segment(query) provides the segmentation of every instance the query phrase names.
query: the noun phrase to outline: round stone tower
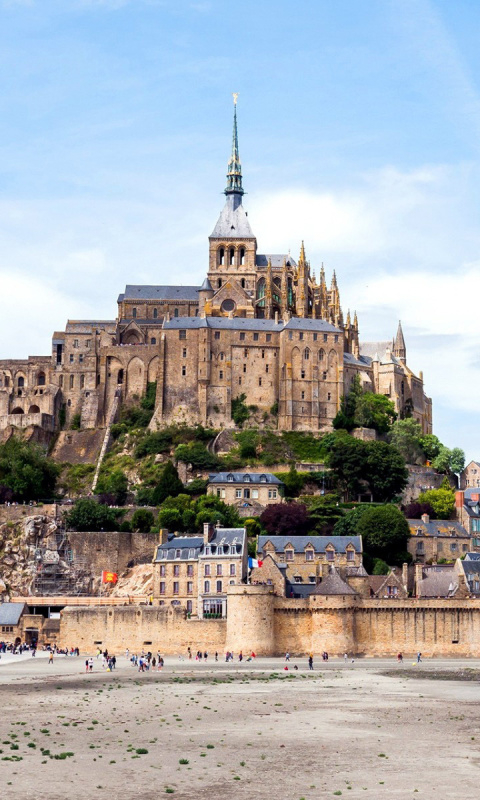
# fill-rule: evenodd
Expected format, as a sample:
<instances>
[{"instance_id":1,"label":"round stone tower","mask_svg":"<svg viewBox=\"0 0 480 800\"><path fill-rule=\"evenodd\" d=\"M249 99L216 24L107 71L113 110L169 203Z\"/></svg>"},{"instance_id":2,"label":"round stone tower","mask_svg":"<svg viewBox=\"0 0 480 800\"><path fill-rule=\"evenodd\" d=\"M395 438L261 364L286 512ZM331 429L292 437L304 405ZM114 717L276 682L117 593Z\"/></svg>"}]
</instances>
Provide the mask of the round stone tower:
<instances>
[{"instance_id":1,"label":"round stone tower","mask_svg":"<svg viewBox=\"0 0 480 800\"><path fill-rule=\"evenodd\" d=\"M273 588L268 586L248 585L234 585L228 586L227 603L227 619L226 648L236 653L240 651L247 653L254 652L258 655L270 655L275 653L274 634L274 599Z\"/></svg>"}]
</instances>

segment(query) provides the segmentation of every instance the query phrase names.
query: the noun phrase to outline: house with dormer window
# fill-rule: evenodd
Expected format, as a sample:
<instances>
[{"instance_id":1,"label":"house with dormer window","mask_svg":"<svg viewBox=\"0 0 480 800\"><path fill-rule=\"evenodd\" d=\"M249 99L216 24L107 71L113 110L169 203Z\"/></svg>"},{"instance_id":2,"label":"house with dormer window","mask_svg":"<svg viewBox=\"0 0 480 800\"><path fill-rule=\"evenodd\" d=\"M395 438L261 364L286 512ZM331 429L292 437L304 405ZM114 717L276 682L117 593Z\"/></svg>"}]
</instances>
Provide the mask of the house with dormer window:
<instances>
[{"instance_id":1,"label":"house with dormer window","mask_svg":"<svg viewBox=\"0 0 480 800\"><path fill-rule=\"evenodd\" d=\"M257 556L264 561L269 555L285 575L287 586L291 585L292 593L297 595L300 587L310 587L319 583L323 576L334 568L346 573L349 569L362 567L363 559L362 536L274 536L264 535L257 538Z\"/></svg>"},{"instance_id":2,"label":"house with dormer window","mask_svg":"<svg viewBox=\"0 0 480 800\"><path fill-rule=\"evenodd\" d=\"M268 505L283 502L284 492L284 483L271 473L222 472L210 474L207 493L217 497L226 503L234 506L241 517L259 516Z\"/></svg>"}]
</instances>

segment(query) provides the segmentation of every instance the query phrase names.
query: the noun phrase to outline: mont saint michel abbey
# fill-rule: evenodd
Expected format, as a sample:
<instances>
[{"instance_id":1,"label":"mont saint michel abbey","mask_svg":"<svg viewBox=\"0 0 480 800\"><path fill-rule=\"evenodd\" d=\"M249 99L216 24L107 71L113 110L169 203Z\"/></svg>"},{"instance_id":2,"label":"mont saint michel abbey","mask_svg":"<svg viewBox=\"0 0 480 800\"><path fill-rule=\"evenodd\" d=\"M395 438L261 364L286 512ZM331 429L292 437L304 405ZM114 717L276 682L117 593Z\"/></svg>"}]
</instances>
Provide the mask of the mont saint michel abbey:
<instances>
[{"instance_id":1,"label":"mont saint michel abbey","mask_svg":"<svg viewBox=\"0 0 480 800\"><path fill-rule=\"evenodd\" d=\"M424 432L431 432L431 400L424 395L422 372L417 377L407 365L407 352L401 324L391 340L368 343L360 342L358 315L343 314L335 272L328 284L322 265L317 282L302 242L297 260L289 254L263 254L258 251L257 241L243 203L243 189L235 104L231 158L228 163L225 204L209 238L208 272L201 286L128 285L118 298L117 320L69 320L64 331L53 332L51 355L0 361L0 428L37 426L51 432L80 414L82 428L102 427L113 421L119 404L140 397L152 381L157 383L153 429L174 422L200 423L215 427L231 427L231 400L245 394L245 402L268 414L271 424L282 430L328 431L345 395L357 374L364 389L389 396L399 414L407 412L420 422Z\"/></svg>"}]
</instances>

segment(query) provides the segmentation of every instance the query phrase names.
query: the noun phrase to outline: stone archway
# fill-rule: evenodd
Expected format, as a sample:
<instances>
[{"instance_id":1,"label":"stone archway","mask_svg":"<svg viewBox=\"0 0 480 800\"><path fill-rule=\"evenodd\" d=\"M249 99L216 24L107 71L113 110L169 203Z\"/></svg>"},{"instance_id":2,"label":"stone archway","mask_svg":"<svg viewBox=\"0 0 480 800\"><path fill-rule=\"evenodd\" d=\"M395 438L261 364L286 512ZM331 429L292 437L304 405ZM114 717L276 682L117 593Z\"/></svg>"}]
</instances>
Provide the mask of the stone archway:
<instances>
[{"instance_id":1,"label":"stone archway","mask_svg":"<svg viewBox=\"0 0 480 800\"><path fill-rule=\"evenodd\" d=\"M130 398L134 395L141 396L144 390L144 380L145 366L142 360L138 357L134 357L129 363L127 369L127 394Z\"/></svg>"},{"instance_id":2,"label":"stone archway","mask_svg":"<svg viewBox=\"0 0 480 800\"><path fill-rule=\"evenodd\" d=\"M40 407L39 409L38 405L31 405L28 411L29 414L33 414L40 413Z\"/></svg>"}]
</instances>

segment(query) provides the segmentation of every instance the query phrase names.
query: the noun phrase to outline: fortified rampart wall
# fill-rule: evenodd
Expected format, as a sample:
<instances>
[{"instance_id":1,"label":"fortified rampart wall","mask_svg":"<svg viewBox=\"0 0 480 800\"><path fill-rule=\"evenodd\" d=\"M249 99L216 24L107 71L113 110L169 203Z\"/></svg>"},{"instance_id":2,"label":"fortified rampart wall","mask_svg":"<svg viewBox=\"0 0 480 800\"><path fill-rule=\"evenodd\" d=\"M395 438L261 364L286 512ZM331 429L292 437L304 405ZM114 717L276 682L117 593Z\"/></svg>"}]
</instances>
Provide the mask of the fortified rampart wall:
<instances>
[{"instance_id":1,"label":"fortified rampart wall","mask_svg":"<svg viewBox=\"0 0 480 800\"><path fill-rule=\"evenodd\" d=\"M410 654L420 651L427 656L445 656L478 657L480 653L480 600L366 600L356 597L329 597L315 596L301 600L280 598L261 586L228 586L227 620L206 620L188 619L183 611L171 606L67 608L62 612L60 639L62 645L78 646L87 653L99 645L118 652L127 647L135 651L143 648L158 649L165 654L185 653L187 648L223 652L228 649L236 653L253 651L260 655L279 655L287 651L293 654L320 653L325 650L332 656L341 655L392 656L399 652Z\"/></svg>"}]
</instances>

